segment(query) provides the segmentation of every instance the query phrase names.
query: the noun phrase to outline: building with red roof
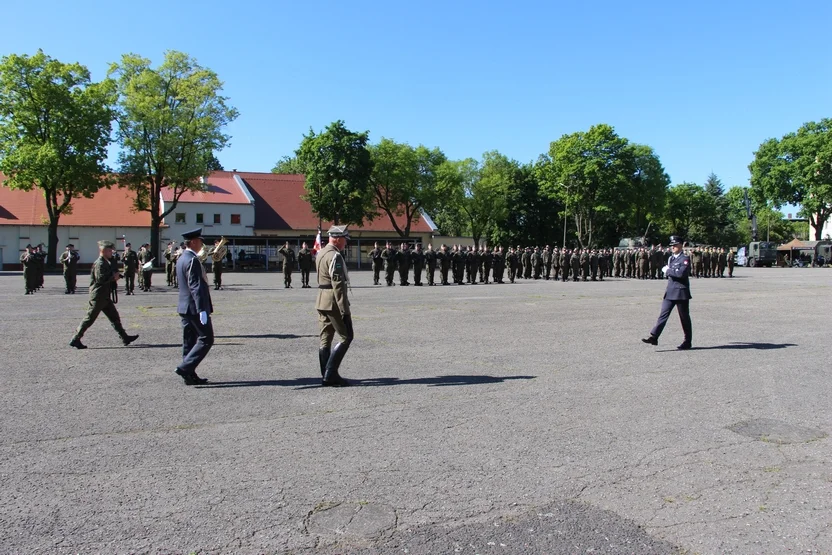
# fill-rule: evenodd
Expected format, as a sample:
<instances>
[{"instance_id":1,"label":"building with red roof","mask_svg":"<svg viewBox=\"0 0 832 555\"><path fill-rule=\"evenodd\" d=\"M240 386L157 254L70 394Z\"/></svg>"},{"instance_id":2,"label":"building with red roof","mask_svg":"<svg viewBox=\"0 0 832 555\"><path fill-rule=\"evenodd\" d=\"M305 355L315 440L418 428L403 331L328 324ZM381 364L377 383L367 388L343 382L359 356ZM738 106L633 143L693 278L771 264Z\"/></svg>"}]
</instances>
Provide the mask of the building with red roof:
<instances>
[{"instance_id":1,"label":"building with red roof","mask_svg":"<svg viewBox=\"0 0 832 555\"><path fill-rule=\"evenodd\" d=\"M278 262L277 250L287 241L297 250L304 241L312 248L320 222L304 198L304 176L254 172L216 171L205 177L205 191L182 194L173 212L165 217L161 243L180 240L181 233L197 227L203 227L203 234L209 238L226 237L235 260L240 249L250 253L267 253L270 265ZM80 198L72 201L72 213L61 217L58 232L60 252L70 242L81 252L81 263L91 263L97 255L97 241L103 239L115 240L120 251L127 241L135 248L150 240L150 214L134 211L132 193L123 188L101 189L92 199ZM0 267L19 268L19 256L27 244L48 244L48 220L44 198L38 188L25 193L0 186ZM360 226L350 226L351 239L346 258L352 265L360 266L375 241L400 243L405 240L395 231L386 214L380 212L377 218ZM429 243L436 229L423 214L412 226L408 242ZM162 206L164 211L173 200L171 191L163 190ZM322 221L323 241L331 222ZM403 228L404 217L397 222Z\"/></svg>"}]
</instances>

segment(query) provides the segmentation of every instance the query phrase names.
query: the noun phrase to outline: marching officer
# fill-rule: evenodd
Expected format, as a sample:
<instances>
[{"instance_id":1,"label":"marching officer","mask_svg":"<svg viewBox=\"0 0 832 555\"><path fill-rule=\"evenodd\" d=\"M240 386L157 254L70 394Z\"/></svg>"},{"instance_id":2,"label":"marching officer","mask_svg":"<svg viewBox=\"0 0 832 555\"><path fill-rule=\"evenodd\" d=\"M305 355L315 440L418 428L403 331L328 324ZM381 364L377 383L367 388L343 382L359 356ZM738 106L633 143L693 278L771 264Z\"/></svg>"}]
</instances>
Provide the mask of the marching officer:
<instances>
[{"instance_id":1,"label":"marching officer","mask_svg":"<svg viewBox=\"0 0 832 555\"><path fill-rule=\"evenodd\" d=\"M351 385L339 375L339 367L354 337L348 293L348 274L342 253L346 247L349 234L346 226L333 226L328 230L329 242L317 255L316 267L318 284L318 296L316 301L320 330L319 360L323 387L341 387ZM332 348L332 341L337 332L340 341Z\"/></svg>"},{"instance_id":2,"label":"marching officer","mask_svg":"<svg viewBox=\"0 0 832 555\"><path fill-rule=\"evenodd\" d=\"M684 334L684 341L676 348L680 350L692 349L692 325L689 310L689 301L691 297L690 288L691 260L683 251L683 240L678 236L671 236L669 244L673 253L667 265L663 270L668 279L667 288L664 296L658 321L651 331L649 337L641 339L645 343L656 345L671 312L675 306L679 314Z\"/></svg>"}]
</instances>

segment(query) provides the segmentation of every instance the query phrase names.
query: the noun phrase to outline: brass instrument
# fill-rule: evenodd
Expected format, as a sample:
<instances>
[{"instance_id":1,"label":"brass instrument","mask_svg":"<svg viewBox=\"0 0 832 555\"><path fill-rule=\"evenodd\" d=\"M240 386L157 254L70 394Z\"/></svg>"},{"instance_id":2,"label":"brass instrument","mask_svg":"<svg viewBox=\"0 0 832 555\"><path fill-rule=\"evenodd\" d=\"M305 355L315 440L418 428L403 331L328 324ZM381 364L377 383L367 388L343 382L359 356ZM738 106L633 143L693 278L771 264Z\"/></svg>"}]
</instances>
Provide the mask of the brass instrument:
<instances>
[{"instance_id":1,"label":"brass instrument","mask_svg":"<svg viewBox=\"0 0 832 555\"><path fill-rule=\"evenodd\" d=\"M211 255L214 262L221 262L225 259L227 252L227 240L225 237L221 237L219 244L215 247Z\"/></svg>"},{"instance_id":2,"label":"brass instrument","mask_svg":"<svg viewBox=\"0 0 832 555\"><path fill-rule=\"evenodd\" d=\"M197 254L197 258L201 261L200 262L204 264L208 258L209 252L208 248L203 243L203 245L201 249Z\"/></svg>"}]
</instances>

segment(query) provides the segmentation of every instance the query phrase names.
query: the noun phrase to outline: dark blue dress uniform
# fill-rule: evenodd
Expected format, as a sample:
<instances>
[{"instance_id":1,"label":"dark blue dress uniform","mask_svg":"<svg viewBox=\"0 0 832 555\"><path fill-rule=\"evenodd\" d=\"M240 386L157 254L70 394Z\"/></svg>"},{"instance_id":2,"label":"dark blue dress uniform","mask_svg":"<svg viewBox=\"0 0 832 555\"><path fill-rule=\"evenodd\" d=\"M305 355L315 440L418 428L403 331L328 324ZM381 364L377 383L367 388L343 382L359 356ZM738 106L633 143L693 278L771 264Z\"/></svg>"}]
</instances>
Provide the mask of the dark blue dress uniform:
<instances>
[{"instance_id":1,"label":"dark blue dress uniform","mask_svg":"<svg viewBox=\"0 0 832 555\"><path fill-rule=\"evenodd\" d=\"M175 269L178 281L179 295L177 311L180 316L183 330L183 360L175 372L182 377L187 385L197 385L208 382L196 374L196 368L209 352L214 342L214 333L210 316L213 311L208 282L203 265L193 250L187 248L177 260ZM186 240L201 238L201 228L184 234ZM200 318L200 313L205 313L204 324Z\"/></svg>"},{"instance_id":2,"label":"dark blue dress uniform","mask_svg":"<svg viewBox=\"0 0 832 555\"><path fill-rule=\"evenodd\" d=\"M656 344L658 339L661 334L674 307L676 307L679 314L684 335L684 342L677 348L682 349L691 349L692 335L692 325L689 310L689 302L692 297L690 290L691 259L683 253L671 256L667 266L666 274L668 281L658 321L650 333L650 337L643 340L645 343ZM681 239L674 236L671 240L671 245L682 243Z\"/></svg>"}]
</instances>

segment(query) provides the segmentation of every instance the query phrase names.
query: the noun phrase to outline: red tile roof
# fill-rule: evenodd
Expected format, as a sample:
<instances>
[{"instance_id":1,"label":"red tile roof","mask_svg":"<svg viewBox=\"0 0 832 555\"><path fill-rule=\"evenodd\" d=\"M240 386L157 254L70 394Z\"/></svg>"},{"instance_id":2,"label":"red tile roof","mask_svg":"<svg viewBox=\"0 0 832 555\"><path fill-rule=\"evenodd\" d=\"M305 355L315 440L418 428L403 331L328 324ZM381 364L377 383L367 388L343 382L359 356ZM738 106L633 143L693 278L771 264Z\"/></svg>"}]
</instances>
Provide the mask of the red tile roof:
<instances>
[{"instance_id":1,"label":"red tile roof","mask_svg":"<svg viewBox=\"0 0 832 555\"><path fill-rule=\"evenodd\" d=\"M227 204L249 204L249 200L243 191L234 179L233 172L212 172L208 179L205 191L190 192L186 192L180 197L179 202L220 203ZM173 198L173 193L171 189L166 188L162 190L162 196L165 202L171 202Z\"/></svg>"},{"instance_id":2,"label":"red tile roof","mask_svg":"<svg viewBox=\"0 0 832 555\"><path fill-rule=\"evenodd\" d=\"M133 211L132 194L125 189L114 187L99 190L92 199L82 198L72 200L72 214L61 215L59 224L63 226L116 227L150 227L150 213ZM0 185L0 225L46 225L48 218L45 201L42 193L38 188L28 192L10 189ZM0 182L5 181L5 176L0 173Z\"/></svg>"},{"instance_id":3,"label":"red tile roof","mask_svg":"<svg viewBox=\"0 0 832 555\"><path fill-rule=\"evenodd\" d=\"M298 175L246 172L237 172L247 185L255 201L255 228L259 230L315 230L318 225L318 219L307 202L300 197L306 194L304 187L304 175ZM350 226L354 230L377 232L391 232L395 231L387 215L381 212L374 220L361 226ZM422 216L411 227L411 232L420 233L431 233L431 228ZM397 223L402 229L404 226L404 217L397 217ZM324 221L322 229L326 230L332 223Z\"/></svg>"}]
</instances>

